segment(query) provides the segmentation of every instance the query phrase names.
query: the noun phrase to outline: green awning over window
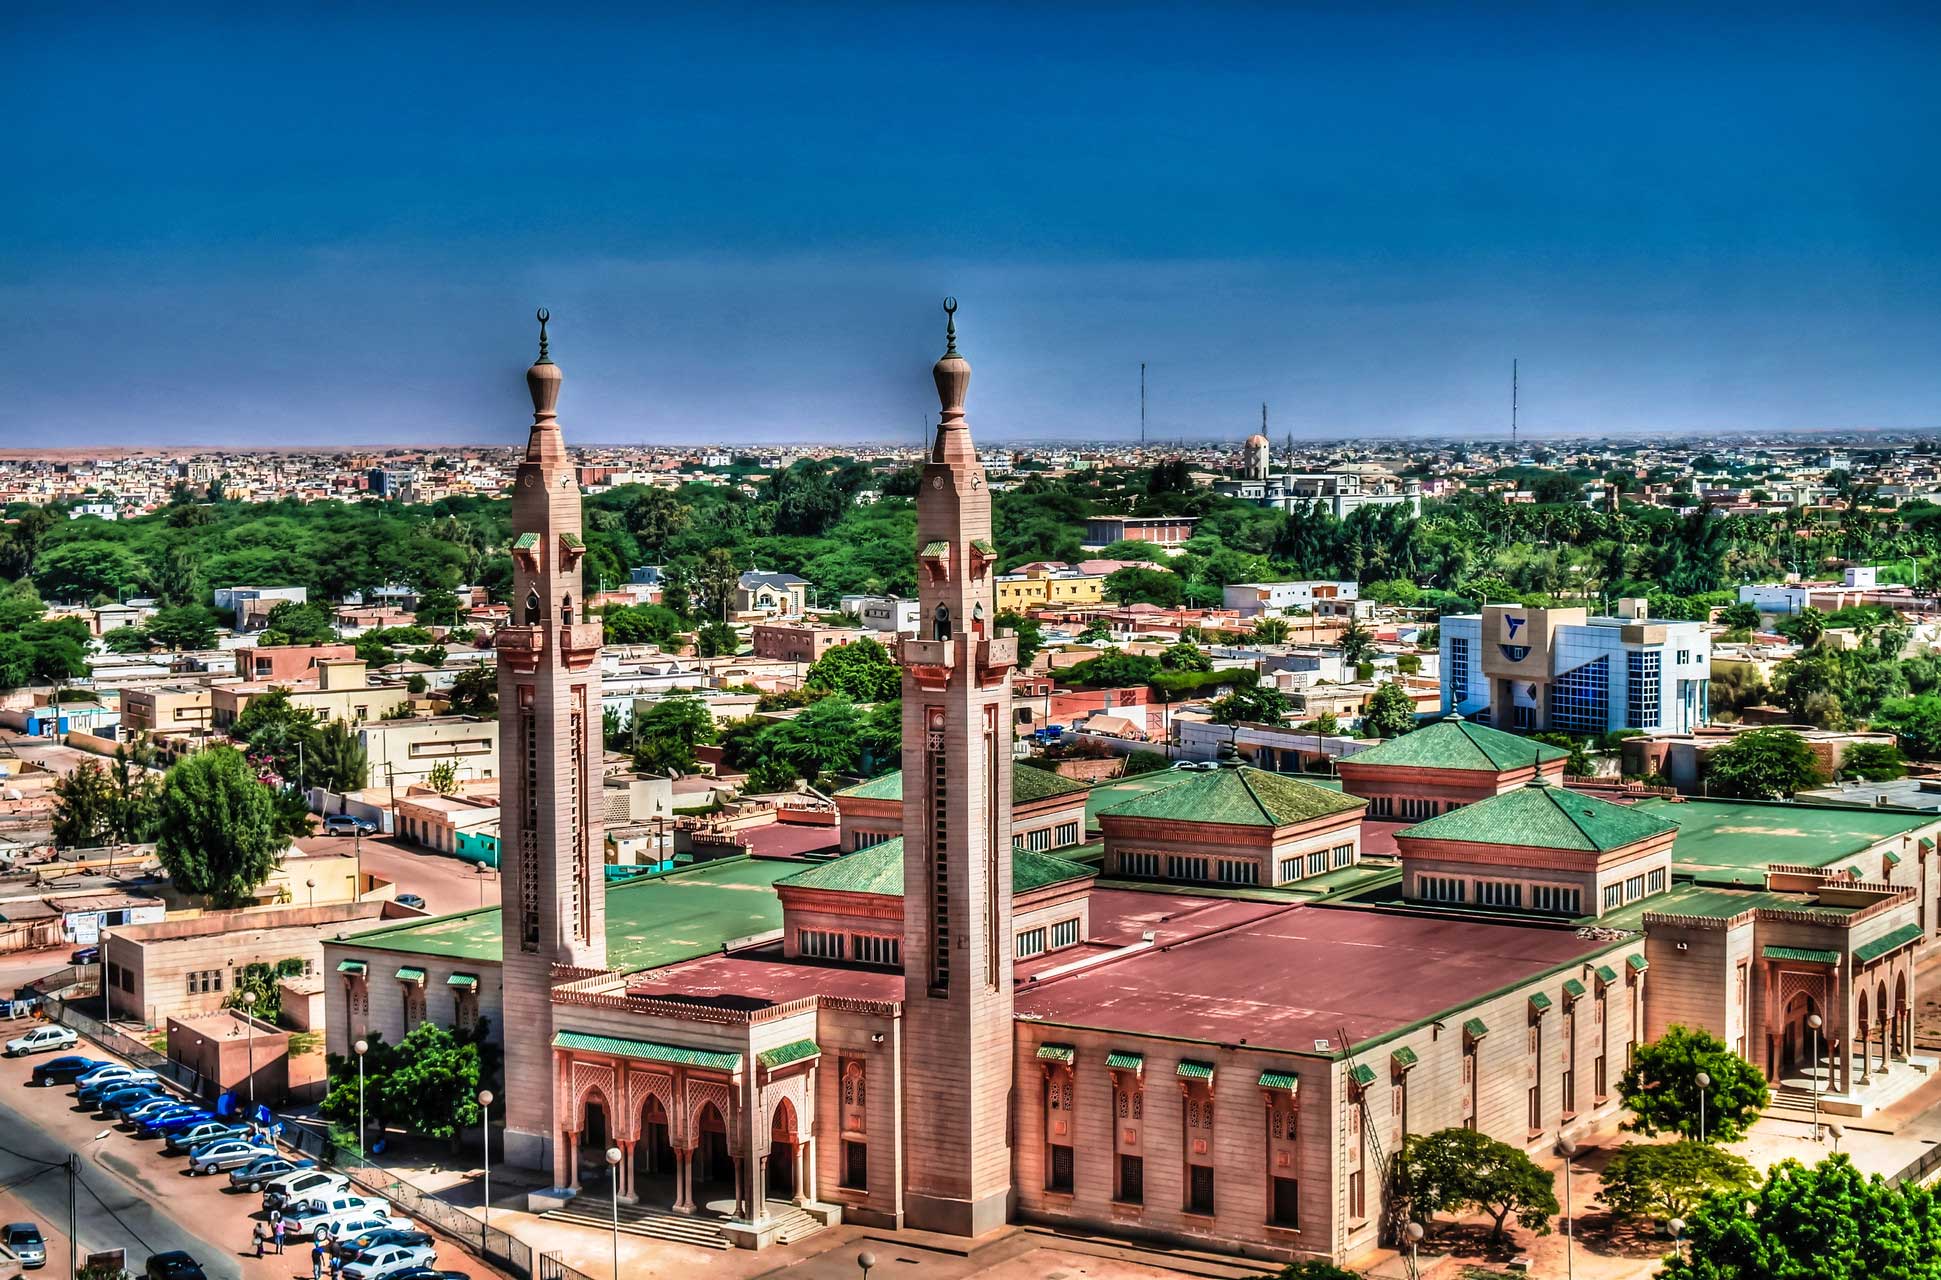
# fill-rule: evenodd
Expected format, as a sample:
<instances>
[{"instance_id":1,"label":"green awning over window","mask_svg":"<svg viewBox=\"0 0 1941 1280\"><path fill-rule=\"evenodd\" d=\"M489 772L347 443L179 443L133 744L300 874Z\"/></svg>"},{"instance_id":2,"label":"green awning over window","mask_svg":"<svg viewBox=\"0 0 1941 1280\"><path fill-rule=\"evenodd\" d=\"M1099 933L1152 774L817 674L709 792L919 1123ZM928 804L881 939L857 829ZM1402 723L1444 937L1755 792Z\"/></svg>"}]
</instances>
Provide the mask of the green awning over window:
<instances>
[{"instance_id":1,"label":"green awning over window","mask_svg":"<svg viewBox=\"0 0 1941 1280\"><path fill-rule=\"evenodd\" d=\"M1393 1068L1399 1071L1413 1067L1419 1061L1418 1056L1413 1049L1405 1046L1396 1049L1391 1056L1391 1063Z\"/></svg>"},{"instance_id":2,"label":"green awning over window","mask_svg":"<svg viewBox=\"0 0 1941 1280\"><path fill-rule=\"evenodd\" d=\"M990 539L975 539L971 544L973 549L985 555L996 555L996 547Z\"/></svg>"},{"instance_id":3,"label":"green awning over window","mask_svg":"<svg viewBox=\"0 0 1941 1280\"><path fill-rule=\"evenodd\" d=\"M401 982L422 985L426 979L426 972L423 968L412 966L401 966L396 972L396 979Z\"/></svg>"},{"instance_id":4,"label":"green awning over window","mask_svg":"<svg viewBox=\"0 0 1941 1280\"><path fill-rule=\"evenodd\" d=\"M926 558L938 558L948 555L948 542L943 540L937 540L925 544L919 554Z\"/></svg>"},{"instance_id":5,"label":"green awning over window","mask_svg":"<svg viewBox=\"0 0 1941 1280\"><path fill-rule=\"evenodd\" d=\"M527 532L520 535L513 544L514 550L530 551L538 545L539 535L535 532Z\"/></svg>"},{"instance_id":6,"label":"green awning over window","mask_svg":"<svg viewBox=\"0 0 1941 1280\"><path fill-rule=\"evenodd\" d=\"M1052 1061L1070 1065L1075 1061L1075 1048L1069 1044L1047 1044L1038 1045L1036 1056L1039 1060Z\"/></svg>"},{"instance_id":7,"label":"green awning over window","mask_svg":"<svg viewBox=\"0 0 1941 1280\"><path fill-rule=\"evenodd\" d=\"M1902 860L1898 855L1890 851L1886 851L1883 856L1885 862L1888 867L1898 866Z\"/></svg>"},{"instance_id":8,"label":"green awning over window","mask_svg":"<svg viewBox=\"0 0 1941 1280\"><path fill-rule=\"evenodd\" d=\"M1846 869L1849 874L1856 880L1861 880L1865 878L1861 867L1857 864L1850 864Z\"/></svg>"},{"instance_id":9,"label":"green awning over window","mask_svg":"<svg viewBox=\"0 0 1941 1280\"><path fill-rule=\"evenodd\" d=\"M1924 936L1920 924L1910 923L1855 948L1854 955L1856 960L1864 964L1920 940Z\"/></svg>"},{"instance_id":10,"label":"green awning over window","mask_svg":"<svg viewBox=\"0 0 1941 1280\"><path fill-rule=\"evenodd\" d=\"M1535 992L1529 998L1529 1006L1532 1011L1540 1014L1549 1010L1553 1007L1553 1003L1545 993Z\"/></svg>"},{"instance_id":11,"label":"green awning over window","mask_svg":"<svg viewBox=\"0 0 1941 1280\"><path fill-rule=\"evenodd\" d=\"M1936 846L1934 839L1929 837L1921 837L1918 842L1920 848L1925 852L1933 852Z\"/></svg>"},{"instance_id":12,"label":"green awning over window","mask_svg":"<svg viewBox=\"0 0 1941 1280\"><path fill-rule=\"evenodd\" d=\"M1114 1070L1127 1070L1143 1074L1143 1055L1128 1051L1110 1050L1106 1059L1106 1068Z\"/></svg>"},{"instance_id":13,"label":"green awning over window","mask_svg":"<svg viewBox=\"0 0 1941 1280\"><path fill-rule=\"evenodd\" d=\"M1374 1083L1377 1077L1375 1070L1364 1064L1356 1064L1350 1073L1350 1078L1355 1084L1364 1088Z\"/></svg>"},{"instance_id":14,"label":"green awning over window","mask_svg":"<svg viewBox=\"0 0 1941 1280\"><path fill-rule=\"evenodd\" d=\"M1642 954L1634 954L1626 958L1626 962L1629 968L1635 972L1641 974L1647 971L1650 964Z\"/></svg>"},{"instance_id":15,"label":"green awning over window","mask_svg":"<svg viewBox=\"0 0 1941 1280\"><path fill-rule=\"evenodd\" d=\"M1572 999L1581 999L1587 994L1587 990L1583 983L1573 978L1565 981L1563 985L1563 992Z\"/></svg>"},{"instance_id":16,"label":"green awning over window","mask_svg":"<svg viewBox=\"0 0 1941 1280\"><path fill-rule=\"evenodd\" d=\"M1212 1082L1215 1070L1214 1064L1193 1060L1181 1060L1177 1066L1176 1073L1178 1077Z\"/></svg>"},{"instance_id":17,"label":"green awning over window","mask_svg":"<svg viewBox=\"0 0 1941 1280\"><path fill-rule=\"evenodd\" d=\"M452 973L447 980L447 985L454 988L458 988L470 991L476 991L480 982L477 975L466 973Z\"/></svg>"},{"instance_id":18,"label":"green awning over window","mask_svg":"<svg viewBox=\"0 0 1941 1280\"><path fill-rule=\"evenodd\" d=\"M359 976L365 976L368 971L367 961L353 959L341 960L337 968L337 972Z\"/></svg>"},{"instance_id":19,"label":"green awning over window","mask_svg":"<svg viewBox=\"0 0 1941 1280\"><path fill-rule=\"evenodd\" d=\"M1601 984L1608 985L1615 984L1618 980L1618 973L1608 965L1598 966L1595 972L1595 977Z\"/></svg>"},{"instance_id":20,"label":"green awning over window","mask_svg":"<svg viewBox=\"0 0 1941 1280\"><path fill-rule=\"evenodd\" d=\"M1262 1072L1258 1081L1259 1087L1270 1090L1285 1091L1291 1094L1298 1094L1299 1078L1297 1074L1269 1069Z\"/></svg>"},{"instance_id":21,"label":"green awning over window","mask_svg":"<svg viewBox=\"0 0 1941 1280\"><path fill-rule=\"evenodd\" d=\"M560 535L562 545L573 550L583 550L585 546L583 539L577 534L567 532Z\"/></svg>"},{"instance_id":22,"label":"green awning over window","mask_svg":"<svg viewBox=\"0 0 1941 1280\"><path fill-rule=\"evenodd\" d=\"M740 1071L744 1060L740 1054L670 1045L628 1038L560 1030L552 1038L552 1047L732 1072Z\"/></svg>"},{"instance_id":23,"label":"green awning over window","mask_svg":"<svg viewBox=\"0 0 1941 1280\"><path fill-rule=\"evenodd\" d=\"M1762 954L1765 959L1771 960L1838 965L1841 959L1841 953L1837 950L1768 945L1762 948Z\"/></svg>"},{"instance_id":24,"label":"green awning over window","mask_svg":"<svg viewBox=\"0 0 1941 1280\"><path fill-rule=\"evenodd\" d=\"M820 1055L819 1046L811 1039L801 1039L757 1053L757 1061L765 1068L771 1070Z\"/></svg>"},{"instance_id":25,"label":"green awning over window","mask_svg":"<svg viewBox=\"0 0 1941 1280\"><path fill-rule=\"evenodd\" d=\"M1480 1017L1472 1017L1463 1024L1464 1033L1471 1039L1481 1039L1489 1032L1486 1024Z\"/></svg>"}]
</instances>

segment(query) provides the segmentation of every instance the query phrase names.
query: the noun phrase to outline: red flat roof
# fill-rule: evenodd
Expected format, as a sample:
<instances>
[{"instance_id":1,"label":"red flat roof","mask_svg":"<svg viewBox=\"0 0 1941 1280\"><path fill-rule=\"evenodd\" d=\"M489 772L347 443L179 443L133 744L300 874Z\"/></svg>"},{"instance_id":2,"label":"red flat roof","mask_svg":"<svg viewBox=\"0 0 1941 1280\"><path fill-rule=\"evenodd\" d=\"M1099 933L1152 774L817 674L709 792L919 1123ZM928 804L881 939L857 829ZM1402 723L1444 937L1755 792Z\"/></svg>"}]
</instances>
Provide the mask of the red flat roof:
<instances>
[{"instance_id":1,"label":"red flat roof","mask_svg":"<svg viewBox=\"0 0 1941 1280\"><path fill-rule=\"evenodd\" d=\"M779 822L770 825L748 829L738 834L745 843L748 854L761 857L796 856L825 849L833 851L839 846L840 837L837 826L820 826Z\"/></svg>"},{"instance_id":2,"label":"red flat roof","mask_svg":"<svg viewBox=\"0 0 1941 1280\"><path fill-rule=\"evenodd\" d=\"M1265 902L1190 894L1094 887L1089 896L1089 927L1087 940L1117 947L1139 942L1145 932L1152 931L1160 944L1181 941L1220 929L1260 919L1289 909L1286 902Z\"/></svg>"},{"instance_id":3,"label":"red flat roof","mask_svg":"<svg viewBox=\"0 0 1941 1280\"><path fill-rule=\"evenodd\" d=\"M724 955L710 955L636 975L628 982L628 995L724 1002L743 1008L751 1002L780 1004L814 995L901 1002L905 991L902 972L833 965L807 959L785 959L779 944Z\"/></svg>"},{"instance_id":4,"label":"red flat roof","mask_svg":"<svg viewBox=\"0 0 1941 1280\"><path fill-rule=\"evenodd\" d=\"M1017 1015L1066 1025L1225 1044L1241 1043L1292 1053L1314 1053L1315 1039L1337 1041L1344 1032L1357 1043L1441 1014L1609 947L1611 943L1579 939L1571 929L1444 919L1367 910L1297 906L1226 932L1145 951L1089 969L1021 987L1016 994Z\"/></svg>"}]
</instances>

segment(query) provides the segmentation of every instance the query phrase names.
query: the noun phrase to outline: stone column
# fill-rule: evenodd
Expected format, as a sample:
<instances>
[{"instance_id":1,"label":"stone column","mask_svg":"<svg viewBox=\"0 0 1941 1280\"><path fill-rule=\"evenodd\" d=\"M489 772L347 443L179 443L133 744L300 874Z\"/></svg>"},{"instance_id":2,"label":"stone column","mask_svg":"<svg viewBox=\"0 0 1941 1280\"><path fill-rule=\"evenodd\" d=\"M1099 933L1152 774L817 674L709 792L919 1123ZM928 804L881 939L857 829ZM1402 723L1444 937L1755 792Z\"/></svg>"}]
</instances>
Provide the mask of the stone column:
<instances>
[{"instance_id":1,"label":"stone column","mask_svg":"<svg viewBox=\"0 0 1941 1280\"><path fill-rule=\"evenodd\" d=\"M622 1160L613 1173L619 1183L619 1197L629 1203L639 1203L635 1187L634 1154L635 1140L620 1140L618 1145L622 1153Z\"/></svg>"},{"instance_id":2,"label":"stone column","mask_svg":"<svg viewBox=\"0 0 1941 1280\"><path fill-rule=\"evenodd\" d=\"M1866 1020L1861 1020L1859 1030L1859 1039L1862 1052L1862 1074L1860 1083L1864 1086L1871 1082L1872 1028Z\"/></svg>"},{"instance_id":3,"label":"stone column","mask_svg":"<svg viewBox=\"0 0 1941 1280\"><path fill-rule=\"evenodd\" d=\"M579 1167L579 1132L575 1130L568 1130L565 1132L568 1179L565 1185L576 1193L580 1188Z\"/></svg>"},{"instance_id":4,"label":"stone column","mask_svg":"<svg viewBox=\"0 0 1941 1280\"><path fill-rule=\"evenodd\" d=\"M797 1190L796 1199L798 1203L806 1203L817 1199L818 1186L817 1186L815 1153L813 1139L804 1139L798 1146L800 1169L796 1184Z\"/></svg>"}]
</instances>

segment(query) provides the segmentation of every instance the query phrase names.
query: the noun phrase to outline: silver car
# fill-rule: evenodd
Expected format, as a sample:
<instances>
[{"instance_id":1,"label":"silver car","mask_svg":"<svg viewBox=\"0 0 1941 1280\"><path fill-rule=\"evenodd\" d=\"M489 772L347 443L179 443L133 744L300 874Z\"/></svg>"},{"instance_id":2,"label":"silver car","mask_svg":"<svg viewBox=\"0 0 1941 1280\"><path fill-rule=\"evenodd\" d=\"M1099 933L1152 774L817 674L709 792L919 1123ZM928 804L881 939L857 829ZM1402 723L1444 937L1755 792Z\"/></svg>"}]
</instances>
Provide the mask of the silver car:
<instances>
[{"instance_id":1,"label":"silver car","mask_svg":"<svg viewBox=\"0 0 1941 1280\"><path fill-rule=\"evenodd\" d=\"M277 1154L274 1148L242 1137L225 1136L196 1147L190 1153L188 1171L191 1175L207 1175L248 1165L263 1157Z\"/></svg>"},{"instance_id":2,"label":"silver car","mask_svg":"<svg viewBox=\"0 0 1941 1280\"><path fill-rule=\"evenodd\" d=\"M30 1222L8 1224L4 1229L4 1243L19 1261L23 1269L37 1269L45 1266L47 1259L44 1239L37 1225Z\"/></svg>"}]
</instances>

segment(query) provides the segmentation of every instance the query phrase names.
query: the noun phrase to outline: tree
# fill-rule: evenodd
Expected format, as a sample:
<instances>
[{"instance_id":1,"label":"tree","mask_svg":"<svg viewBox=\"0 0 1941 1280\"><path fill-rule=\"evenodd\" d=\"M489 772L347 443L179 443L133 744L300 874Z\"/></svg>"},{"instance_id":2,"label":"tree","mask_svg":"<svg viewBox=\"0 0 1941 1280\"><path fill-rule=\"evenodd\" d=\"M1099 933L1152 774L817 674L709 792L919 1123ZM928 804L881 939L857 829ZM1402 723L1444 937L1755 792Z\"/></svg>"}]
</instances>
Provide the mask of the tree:
<instances>
[{"instance_id":1,"label":"tree","mask_svg":"<svg viewBox=\"0 0 1941 1280\"><path fill-rule=\"evenodd\" d=\"M1780 624L1780 631L1791 635L1802 648L1811 648L1817 645L1825 633L1827 622L1826 615L1816 608L1808 607L1794 618Z\"/></svg>"},{"instance_id":2,"label":"tree","mask_svg":"<svg viewBox=\"0 0 1941 1280\"><path fill-rule=\"evenodd\" d=\"M76 848L95 847L106 840L113 822L114 794L108 772L97 760L82 760L73 770L55 781L52 829L57 847Z\"/></svg>"},{"instance_id":3,"label":"tree","mask_svg":"<svg viewBox=\"0 0 1941 1280\"><path fill-rule=\"evenodd\" d=\"M1079 640L1086 643L1110 641L1112 636L1109 622L1101 617L1093 617L1079 634Z\"/></svg>"},{"instance_id":4,"label":"tree","mask_svg":"<svg viewBox=\"0 0 1941 1280\"><path fill-rule=\"evenodd\" d=\"M269 787L260 782L241 751L219 746L189 756L172 767L164 780L159 806L157 855L176 886L188 893L208 895L218 907L244 906L274 869L288 839L281 832L276 801Z\"/></svg>"},{"instance_id":5,"label":"tree","mask_svg":"<svg viewBox=\"0 0 1941 1280\"><path fill-rule=\"evenodd\" d=\"M1017 641L1017 666L1020 671L1029 669L1033 659L1043 647L1042 625L1036 620L1009 610L996 614L996 625L1000 633L1007 630L1013 633Z\"/></svg>"},{"instance_id":6,"label":"tree","mask_svg":"<svg viewBox=\"0 0 1941 1280\"><path fill-rule=\"evenodd\" d=\"M386 1043L380 1034L371 1034L362 1066L362 1104L367 1124L380 1131L396 1125L422 1137L456 1140L458 1134L482 1119L477 1097L480 1089L497 1083L500 1053L488 1042L489 1020L481 1016L471 1029L450 1029L428 1020L415 1025L396 1046ZM360 1071L356 1057L331 1054L327 1060L329 1089L321 1108L324 1117L338 1124L355 1124L360 1116Z\"/></svg>"},{"instance_id":7,"label":"tree","mask_svg":"<svg viewBox=\"0 0 1941 1280\"><path fill-rule=\"evenodd\" d=\"M303 974L307 963L298 957L281 960L274 964L254 962L243 965L223 1003L226 1008L248 1009L254 1017L273 1024L280 1020L280 980ZM246 997L253 994L253 1000Z\"/></svg>"},{"instance_id":8,"label":"tree","mask_svg":"<svg viewBox=\"0 0 1941 1280\"><path fill-rule=\"evenodd\" d=\"M217 616L212 610L197 604L186 604L158 610L148 621L146 631L152 641L171 651L213 649L217 642Z\"/></svg>"},{"instance_id":9,"label":"tree","mask_svg":"<svg viewBox=\"0 0 1941 1280\"><path fill-rule=\"evenodd\" d=\"M725 622L733 603L733 593L741 578L732 553L725 548L715 547L702 555L694 576L704 605L711 617L718 622Z\"/></svg>"},{"instance_id":10,"label":"tree","mask_svg":"<svg viewBox=\"0 0 1941 1280\"><path fill-rule=\"evenodd\" d=\"M1298 1263L1289 1263L1276 1275L1275 1280L1360 1280L1359 1273L1339 1267L1327 1262L1313 1259Z\"/></svg>"},{"instance_id":11,"label":"tree","mask_svg":"<svg viewBox=\"0 0 1941 1280\"><path fill-rule=\"evenodd\" d=\"M1361 623L1358 618L1351 617L1337 642L1344 662L1349 665L1358 665L1372 656L1376 650L1375 637Z\"/></svg>"},{"instance_id":12,"label":"tree","mask_svg":"<svg viewBox=\"0 0 1941 1280\"><path fill-rule=\"evenodd\" d=\"M1560 732L1541 732L1528 735L1532 740L1560 747L1568 753L1564 769L1565 776L1589 778L1595 775L1595 766L1591 760L1585 739Z\"/></svg>"},{"instance_id":13,"label":"tree","mask_svg":"<svg viewBox=\"0 0 1941 1280\"><path fill-rule=\"evenodd\" d=\"M1718 621L1721 626L1729 630L1756 630L1763 620L1757 607L1749 602L1739 602L1726 607L1718 616Z\"/></svg>"},{"instance_id":14,"label":"tree","mask_svg":"<svg viewBox=\"0 0 1941 1280\"><path fill-rule=\"evenodd\" d=\"M1397 737L1412 731L1416 726L1415 703L1400 684L1391 681L1381 684L1370 698L1362 717L1362 728L1383 738Z\"/></svg>"},{"instance_id":15,"label":"tree","mask_svg":"<svg viewBox=\"0 0 1941 1280\"><path fill-rule=\"evenodd\" d=\"M1668 1219L1685 1217L1712 1195L1730 1195L1742 1200L1758 1185L1758 1177L1748 1161L1714 1144L1683 1140L1666 1144L1627 1143L1610 1160L1602 1174L1602 1199L1618 1214L1633 1217L1655 1215Z\"/></svg>"},{"instance_id":16,"label":"tree","mask_svg":"<svg viewBox=\"0 0 1941 1280\"><path fill-rule=\"evenodd\" d=\"M460 672L447 692L448 708L451 714L474 716L483 719L496 719L498 712L497 683L495 671L481 662Z\"/></svg>"},{"instance_id":17,"label":"tree","mask_svg":"<svg viewBox=\"0 0 1941 1280\"><path fill-rule=\"evenodd\" d=\"M856 701L875 702L899 698L901 688L901 672L882 645L866 637L829 650L810 668L804 680L804 687L813 691L837 693Z\"/></svg>"},{"instance_id":18,"label":"tree","mask_svg":"<svg viewBox=\"0 0 1941 1280\"><path fill-rule=\"evenodd\" d=\"M1862 742L1848 746L1840 758L1839 771L1843 776L1877 782L1897 779L1906 776L1905 761L1898 746L1890 743Z\"/></svg>"},{"instance_id":19,"label":"tree","mask_svg":"<svg viewBox=\"0 0 1941 1280\"><path fill-rule=\"evenodd\" d=\"M1193 643L1182 640L1168 647L1160 656L1160 665L1167 670L1203 672L1213 670L1213 660Z\"/></svg>"},{"instance_id":20,"label":"tree","mask_svg":"<svg viewBox=\"0 0 1941 1280\"><path fill-rule=\"evenodd\" d=\"M1171 762L1165 753L1146 750L1135 750L1126 757L1123 776L1130 777L1166 769L1170 767Z\"/></svg>"},{"instance_id":21,"label":"tree","mask_svg":"<svg viewBox=\"0 0 1941 1280\"><path fill-rule=\"evenodd\" d=\"M140 587L145 572L134 554L118 542L91 539L63 543L45 550L34 561L34 580L43 595L54 600L83 603L99 598L114 598L122 589Z\"/></svg>"},{"instance_id":22,"label":"tree","mask_svg":"<svg viewBox=\"0 0 1941 1280\"><path fill-rule=\"evenodd\" d=\"M1252 723L1273 726L1283 725L1291 708L1290 700L1278 690L1270 686L1254 686L1237 689L1212 703L1209 709L1209 718L1215 723L1225 725Z\"/></svg>"},{"instance_id":23,"label":"tree","mask_svg":"<svg viewBox=\"0 0 1941 1280\"><path fill-rule=\"evenodd\" d=\"M1638 1047L1619 1081L1619 1094L1633 1118L1622 1127L1648 1136L1666 1132L1697 1139L1700 1122L1698 1075L1703 1071L1712 1082L1704 1092L1705 1141L1732 1142L1742 1135L1769 1101L1769 1091L1763 1071L1731 1051L1723 1041L1705 1031L1673 1023L1659 1039Z\"/></svg>"},{"instance_id":24,"label":"tree","mask_svg":"<svg viewBox=\"0 0 1941 1280\"><path fill-rule=\"evenodd\" d=\"M122 626L109 631L102 636L103 646L111 653L122 655L136 654L145 652L150 648L148 633L138 626Z\"/></svg>"},{"instance_id":25,"label":"tree","mask_svg":"<svg viewBox=\"0 0 1941 1280\"><path fill-rule=\"evenodd\" d=\"M319 731L314 712L291 701L289 689L278 686L251 698L232 726L231 736L245 743L251 757L266 763L280 779L306 786L315 778L308 766L318 747Z\"/></svg>"},{"instance_id":26,"label":"tree","mask_svg":"<svg viewBox=\"0 0 1941 1280\"><path fill-rule=\"evenodd\" d=\"M428 771L425 781L437 794L444 796L456 795L460 782L456 764L448 760L439 762Z\"/></svg>"},{"instance_id":27,"label":"tree","mask_svg":"<svg viewBox=\"0 0 1941 1280\"><path fill-rule=\"evenodd\" d=\"M1127 654L1115 647L1107 647L1095 657L1066 668L1063 673L1067 684L1076 687L1107 688L1126 688L1149 684L1162 669L1158 661L1145 655Z\"/></svg>"},{"instance_id":28,"label":"tree","mask_svg":"<svg viewBox=\"0 0 1941 1280\"><path fill-rule=\"evenodd\" d=\"M1167 570L1129 566L1114 571L1106 577L1103 588L1107 597L1124 605L1140 601L1164 607L1173 607L1181 603L1184 584L1179 576Z\"/></svg>"},{"instance_id":29,"label":"tree","mask_svg":"<svg viewBox=\"0 0 1941 1280\"><path fill-rule=\"evenodd\" d=\"M712 713L699 697L684 694L660 699L638 714L635 725L636 739L634 766L640 772L665 776L670 770L685 773L694 771L696 745L716 742L717 730Z\"/></svg>"},{"instance_id":30,"label":"tree","mask_svg":"<svg viewBox=\"0 0 1941 1280\"><path fill-rule=\"evenodd\" d=\"M662 605L610 606L602 612L606 643L620 645L651 644L664 649L672 649L686 628L680 617L674 610Z\"/></svg>"},{"instance_id":31,"label":"tree","mask_svg":"<svg viewBox=\"0 0 1941 1280\"><path fill-rule=\"evenodd\" d=\"M1673 1254L1659 1274L1666 1280L1920 1280L1941 1280L1941 1212L1930 1189L1911 1181L1891 1186L1877 1174L1864 1177L1845 1155L1835 1155L1810 1168L1790 1159L1772 1167L1765 1183L1749 1202L1738 1196L1712 1197L1686 1219L1686 1249Z\"/></svg>"},{"instance_id":32,"label":"tree","mask_svg":"<svg viewBox=\"0 0 1941 1280\"><path fill-rule=\"evenodd\" d=\"M1299 725L1299 729L1306 732L1325 735L1335 735L1341 731L1338 718L1333 711L1324 711L1319 715Z\"/></svg>"},{"instance_id":33,"label":"tree","mask_svg":"<svg viewBox=\"0 0 1941 1280\"><path fill-rule=\"evenodd\" d=\"M1777 728L1764 728L1742 733L1704 756L1704 773L1709 795L1754 799L1778 799L1826 781L1811 747L1799 733Z\"/></svg>"},{"instance_id":34,"label":"tree","mask_svg":"<svg viewBox=\"0 0 1941 1280\"><path fill-rule=\"evenodd\" d=\"M145 738L136 741L132 748L127 744L118 745L107 775L111 793L108 833L117 843L138 843L152 839L159 814L159 804L163 782L162 775L153 769L154 750Z\"/></svg>"},{"instance_id":35,"label":"tree","mask_svg":"<svg viewBox=\"0 0 1941 1280\"><path fill-rule=\"evenodd\" d=\"M1279 644L1286 642L1290 630L1289 623L1283 618L1268 616L1255 618L1251 630L1251 637L1255 642L1263 644Z\"/></svg>"},{"instance_id":36,"label":"tree","mask_svg":"<svg viewBox=\"0 0 1941 1280\"><path fill-rule=\"evenodd\" d=\"M1914 759L1925 760L1941 759L1941 696L1934 693L1922 693L1914 696L1891 699L1881 705L1875 717L1876 725L1894 731L1903 752Z\"/></svg>"},{"instance_id":37,"label":"tree","mask_svg":"<svg viewBox=\"0 0 1941 1280\"><path fill-rule=\"evenodd\" d=\"M368 753L361 740L343 720L332 720L315 736L312 759L306 761L306 782L340 794L360 790L369 782Z\"/></svg>"},{"instance_id":38,"label":"tree","mask_svg":"<svg viewBox=\"0 0 1941 1280\"><path fill-rule=\"evenodd\" d=\"M1520 1225L1540 1235L1550 1232L1550 1217L1559 1211L1552 1176L1534 1163L1523 1151L1468 1128L1450 1128L1409 1141L1402 1150L1403 1174L1412 1212L1428 1218L1438 1212L1474 1208L1493 1220L1492 1240L1501 1242L1508 1217L1514 1212Z\"/></svg>"},{"instance_id":39,"label":"tree","mask_svg":"<svg viewBox=\"0 0 1941 1280\"><path fill-rule=\"evenodd\" d=\"M421 626L440 626L449 627L457 625L459 618L460 602L455 592L441 589L424 592L419 598L415 619Z\"/></svg>"},{"instance_id":40,"label":"tree","mask_svg":"<svg viewBox=\"0 0 1941 1280\"><path fill-rule=\"evenodd\" d=\"M320 606L286 600L272 607L265 619L265 630L258 636L258 643L265 646L329 644L338 639L330 617Z\"/></svg>"},{"instance_id":41,"label":"tree","mask_svg":"<svg viewBox=\"0 0 1941 1280\"><path fill-rule=\"evenodd\" d=\"M732 625L724 622L713 622L702 625L696 632L696 649L699 656L705 658L734 655L739 650L739 637Z\"/></svg>"}]
</instances>

